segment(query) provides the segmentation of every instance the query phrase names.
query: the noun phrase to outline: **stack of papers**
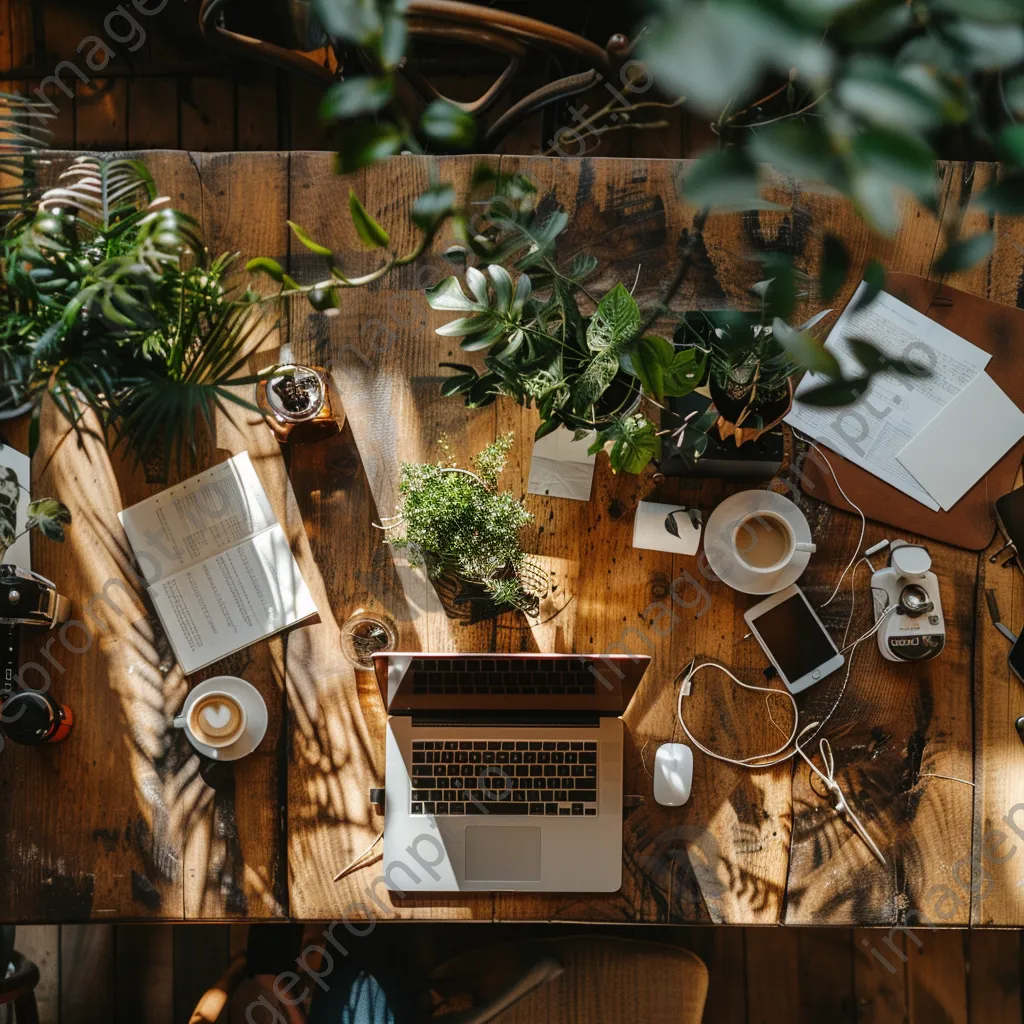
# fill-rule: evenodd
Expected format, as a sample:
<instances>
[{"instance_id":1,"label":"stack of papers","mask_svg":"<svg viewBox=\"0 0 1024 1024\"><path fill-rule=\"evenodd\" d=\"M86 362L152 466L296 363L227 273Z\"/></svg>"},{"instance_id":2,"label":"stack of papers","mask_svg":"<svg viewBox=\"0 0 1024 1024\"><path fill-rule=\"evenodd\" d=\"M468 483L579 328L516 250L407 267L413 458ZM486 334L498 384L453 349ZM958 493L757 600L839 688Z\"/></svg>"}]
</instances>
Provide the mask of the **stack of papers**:
<instances>
[{"instance_id":1,"label":"stack of papers","mask_svg":"<svg viewBox=\"0 0 1024 1024\"><path fill-rule=\"evenodd\" d=\"M862 375L863 367L854 354L851 339L865 339L889 359L902 360L927 370L928 374L910 375L884 371L875 375L863 397L849 405L825 409L800 402L800 396L826 379L809 373L797 388L795 405L785 421L934 511L949 509L1024 435L1024 414L984 371L991 355L883 291L864 309L852 312L866 285L862 283L830 334L825 346L848 376Z\"/></svg>"}]
</instances>

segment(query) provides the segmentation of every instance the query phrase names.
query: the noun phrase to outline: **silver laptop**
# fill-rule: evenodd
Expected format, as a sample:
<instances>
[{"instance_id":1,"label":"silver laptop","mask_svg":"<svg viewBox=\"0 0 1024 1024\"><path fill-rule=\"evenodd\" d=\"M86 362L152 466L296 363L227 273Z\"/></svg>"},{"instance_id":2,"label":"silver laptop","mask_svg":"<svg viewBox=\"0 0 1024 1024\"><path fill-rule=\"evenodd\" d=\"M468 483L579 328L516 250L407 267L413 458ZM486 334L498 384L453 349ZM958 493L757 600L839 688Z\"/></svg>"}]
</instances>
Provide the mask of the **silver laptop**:
<instances>
[{"instance_id":1,"label":"silver laptop","mask_svg":"<svg viewBox=\"0 0 1024 1024\"><path fill-rule=\"evenodd\" d=\"M628 655L464 654L389 653L374 655L376 677L388 712L385 785L384 876L389 889L398 893L495 890L609 892L622 886L623 714L651 659Z\"/></svg>"}]
</instances>

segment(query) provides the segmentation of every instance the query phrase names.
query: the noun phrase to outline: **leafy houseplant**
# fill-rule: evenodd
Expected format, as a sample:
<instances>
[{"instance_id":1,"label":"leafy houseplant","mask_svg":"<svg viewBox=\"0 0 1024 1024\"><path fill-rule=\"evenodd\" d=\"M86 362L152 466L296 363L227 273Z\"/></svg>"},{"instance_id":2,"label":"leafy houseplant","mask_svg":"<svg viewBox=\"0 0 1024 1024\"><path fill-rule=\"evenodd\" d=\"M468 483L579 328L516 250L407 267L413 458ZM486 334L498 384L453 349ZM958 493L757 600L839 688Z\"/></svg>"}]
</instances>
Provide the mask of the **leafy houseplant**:
<instances>
[{"instance_id":1,"label":"leafy houseplant","mask_svg":"<svg viewBox=\"0 0 1024 1024\"><path fill-rule=\"evenodd\" d=\"M258 379L239 375L253 346L259 322L252 308L258 296L233 289L228 278L236 256L226 254L210 259L194 220L158 197L156 185L144 164L134 160L81 157L62 175L62 186L45 192L34 211L12 224L4 240L4 285L8 310L0 350L5 367L11 367L19 392L34 403L33 447L37 440L39 404L46 393L76 428L87 408L95 413L103 429L112 431L114 447L124 443L139 459L161 449L164 461L194 447L201 423L211 424L214 411L231 403L251 406L229 388Z\"/></svg>"},{"instance_id":2,"label":"leafy houseplant","mask_svg":"<svg viewBox=\"0 0 1024 1024\"><path fill-rule=\"evenodd\" d=\"M7 552L20 537L35 529L51 540L61 542L65 539L64 525L71 523L71 514L65 505L53 498L43 498L29 503L24 527L19 532L17 516L20 492L24 489L12 467L0 467L0 562L4 561Z\"/></svg>"},{"instance_id":3,"label":"leafy houseplant","mask_svg":"<svg viewBox=\"0 0 1024 1024\"><path fill-rule=\"evenodd\" d=\"M662 432L652 409L663 408L667 398L683 398L711 377L720 405L686 425L685 441L698 455L708 430L721 421L720 434L730 423L751 434L785 413L794 375L810 368L825 375L835 387L824 397L836 404L852 401L861 380L847 382L834 358L807 332L787 324L797 301L796 275L789 261L771 256L764 261L772 277L753 288L757 311L675 314L660 308L646 316L621 282L599 298L590 294L585 282L598 266L592 254L579 253L566 268L555 261L554 243L569 221L561 210L544 216L535 210L533 185L520 175L498 180L491 215L469 245L486 266L486 273L472 266L465 269L466 292L453 275L426 292L431 307L464 314L436 330L441 337L459 337L464 352L485 352L483 372L468 363L441 364L456 371L442 386L443 395L462 395L469 407L484 407L502 394L541 412L538 439L562 425L577 432L596 430L592 453L607 447L613 471L639 473L660 454ZM658 318L680 321L673 342L648 330ZM865 381L881 367L880 356L865 369ZM592 313L581 313L580 300L591 305ZM780 408L766 420L773 403Z\"/></svg>"},{"instance_id":4,"label":"leafy houseplant","mask_svg":"<svg viewBox=\"0 0 1024 1024\"><path fill-rule=\"evenodd\" d=\"M547 586L546 575L521 550L518 533L533 518L511 494L497 491L497 482L514 438L508 433L487 446L473 460L477 473L456 466L444 439L440 443L446 459L436 464L402 464L400 484L401 501L395 515L382 523L388 541L393 547L408 549L411 564L424 566L432 580L452 579L481 588L494 603L530 612Z\"/></svg>"}]
</instances>

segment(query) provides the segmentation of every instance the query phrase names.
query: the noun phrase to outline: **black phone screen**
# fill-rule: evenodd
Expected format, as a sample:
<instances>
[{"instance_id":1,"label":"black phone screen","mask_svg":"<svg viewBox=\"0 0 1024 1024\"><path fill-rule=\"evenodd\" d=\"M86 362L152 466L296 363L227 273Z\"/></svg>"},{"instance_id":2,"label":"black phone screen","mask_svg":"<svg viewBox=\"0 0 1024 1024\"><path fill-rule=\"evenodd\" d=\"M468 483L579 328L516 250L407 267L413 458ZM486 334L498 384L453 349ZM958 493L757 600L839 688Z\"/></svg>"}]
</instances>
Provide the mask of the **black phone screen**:
<instances>
[{"instance_id":1,"label":"black phone screen","mask_svg":"<svg viewBox=\"0 0 1024 1024\"><path fill-rule=\"evenodd\" d=\"M1012 542L1018 551L1024 556L1024 487L1015 490L995 501L995 508L1000 524L1008 540Z\"/></svg>"},{"instance_id":2,"label":"black phone screen","mask_svg":"<svg viewBox=\"0 0 1024 1024\"><path fill-rule=\"evenodd\" d=\"M791 597L753 619L752 624L771 657L788 681L795 682L834 657L838 652L831 639L817 620L803 596L798 592Z\"/></svg>"}]
</instances>

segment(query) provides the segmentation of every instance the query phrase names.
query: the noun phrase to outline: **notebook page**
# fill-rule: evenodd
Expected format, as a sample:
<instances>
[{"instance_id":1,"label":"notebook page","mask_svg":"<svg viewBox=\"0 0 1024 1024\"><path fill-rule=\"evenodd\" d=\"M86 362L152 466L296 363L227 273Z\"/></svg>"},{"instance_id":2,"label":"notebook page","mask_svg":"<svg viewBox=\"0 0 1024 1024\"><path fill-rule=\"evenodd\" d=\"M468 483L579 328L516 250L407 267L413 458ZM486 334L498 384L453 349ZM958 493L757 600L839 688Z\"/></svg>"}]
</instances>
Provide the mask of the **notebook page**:
<instances>
[{"instance_id":1,"label":"notebook page","mask_svg":"<svg viewBox=\"0 0 1024 1024\"><path fill-rule=\"evenodd\" d=\"M316 608L280 524L272 528L150 586L148 590L183 671L188 674L316 613Z\"/></svg>"},{"instance_id":2,"label":"notebook page","mask_svg":"<svg viewBox=\"0 0 1024 1024\"><path fill-rule=\"evenodd\" d=\"M196 565L267 529L277 522L271 505L247 452L243 452L119 513L119 518L146 579L153 582Z\"/></svg>"}]
</instances>

